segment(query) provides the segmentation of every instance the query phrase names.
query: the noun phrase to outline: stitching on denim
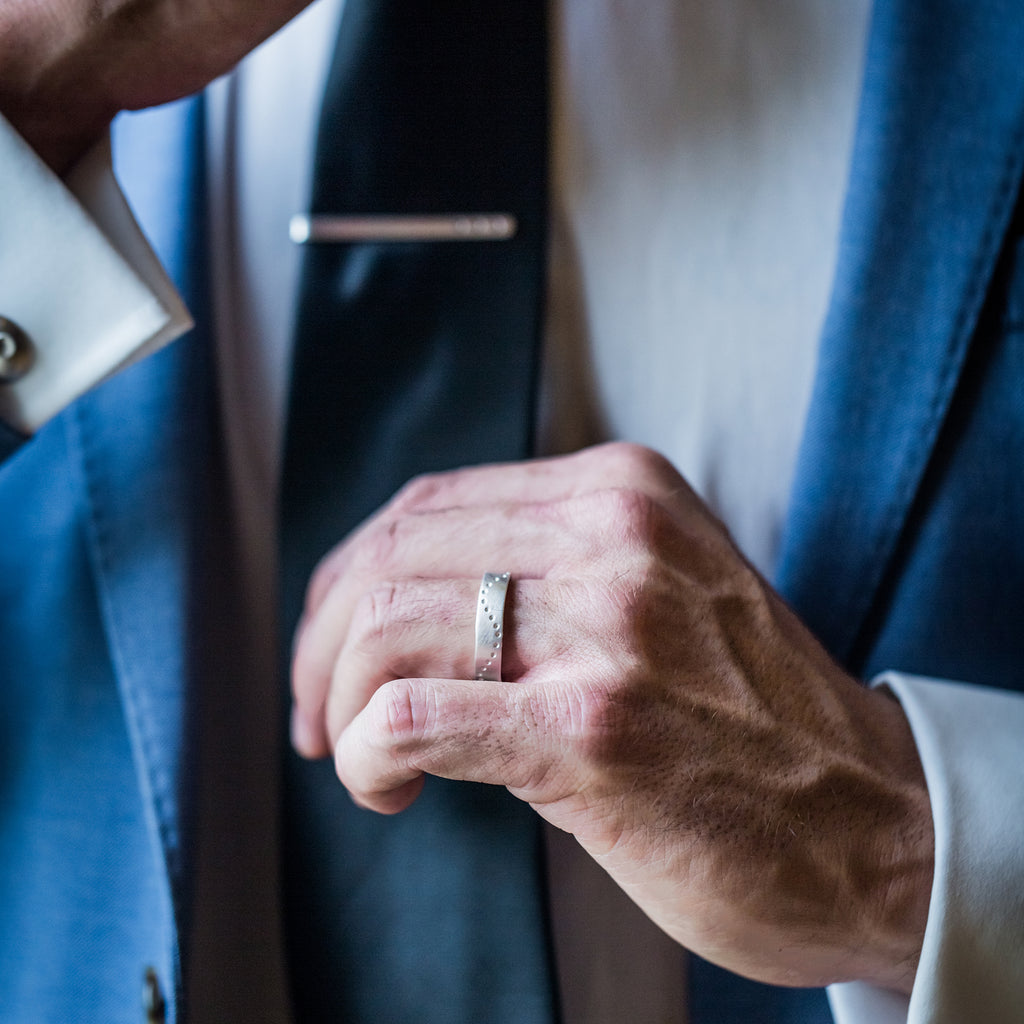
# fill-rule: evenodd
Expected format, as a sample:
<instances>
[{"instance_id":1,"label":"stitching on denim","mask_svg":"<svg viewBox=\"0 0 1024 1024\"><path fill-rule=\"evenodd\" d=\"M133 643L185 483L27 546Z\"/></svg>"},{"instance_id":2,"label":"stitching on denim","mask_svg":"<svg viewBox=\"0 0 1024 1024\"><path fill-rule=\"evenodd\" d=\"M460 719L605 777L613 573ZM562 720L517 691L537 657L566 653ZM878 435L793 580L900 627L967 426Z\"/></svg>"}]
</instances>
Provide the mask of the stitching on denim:
<instances>
[{"instance_id":1,"label":"stitching on denim","mask_svg":"<svg viewBox=\"0 0 1024 1024\"><path fill-rule=\"evenodd\" d=\"M152 708L144 689L133 684L129 664L119 639L113 602L107 582L111 571L111 548L108 524L94 482L100 468L87 440L90 430L84 403L75 403L64 417L68 445L79 452L88 516L86 539L93 560L95 583L106 629L110 655L125 709L126 724L144 759L144 765L136 768L152 802L152 811L146 799L147 793L142 792L144 816L154 819L168 873L167 888L171 903L172 921L175 931L170 951L175 993L180 989L181 976L179 940L176 936L178 924L184 917L175 880L181 873L180 834L171 824L169 779L154 770L158 746L154 734Z\"/></svg>"}]
</instances>

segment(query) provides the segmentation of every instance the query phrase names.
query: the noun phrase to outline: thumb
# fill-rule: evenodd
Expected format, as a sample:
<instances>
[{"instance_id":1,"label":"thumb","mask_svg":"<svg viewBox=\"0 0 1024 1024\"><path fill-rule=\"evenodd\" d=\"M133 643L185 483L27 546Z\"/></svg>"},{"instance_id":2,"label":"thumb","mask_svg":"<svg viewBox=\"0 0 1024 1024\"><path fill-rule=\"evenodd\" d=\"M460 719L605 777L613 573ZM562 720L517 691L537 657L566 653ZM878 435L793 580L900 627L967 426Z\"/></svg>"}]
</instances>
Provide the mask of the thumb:
<instances>
[{"instance_id":1,"label":"thumb","mask_svg":"<svg viewBox=\"0 0 1024 1024\"><path fill-rule=\"evenodd\" d=\"M418 797L424 772L450 779L505 785L529 801L551 799L545 791L563 754L558 739L565 709L558 709L549 695L528 684L430 679L400 679L381 686L361 712L342 733L334 750L337 775L357 803L382 813L395 813L409 806Z\"/></svg>"}]
</instances>

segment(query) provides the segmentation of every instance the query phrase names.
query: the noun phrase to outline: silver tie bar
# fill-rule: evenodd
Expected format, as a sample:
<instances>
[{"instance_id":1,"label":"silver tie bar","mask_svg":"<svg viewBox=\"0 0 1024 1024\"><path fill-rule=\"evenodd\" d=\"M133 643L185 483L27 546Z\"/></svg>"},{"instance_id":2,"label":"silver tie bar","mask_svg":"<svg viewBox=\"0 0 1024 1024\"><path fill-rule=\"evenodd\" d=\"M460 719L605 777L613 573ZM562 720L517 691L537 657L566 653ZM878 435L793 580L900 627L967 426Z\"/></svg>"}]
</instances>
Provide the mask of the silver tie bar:
<instances>
[{"instance_id":1,"label":"silver tie bar","mask_svg":"<svg viewBox=\"0 0 1024 1024\"><path fill-rule=\"evenodd\" d=\"M514 216L502 213L481 214L403 215L335 216L331 215L296 215L291 218L289 229L290 239L297 244L355 242L454 241L493 241L506 240L516 235L517 223Z\"/></svg>"}]
</instances>

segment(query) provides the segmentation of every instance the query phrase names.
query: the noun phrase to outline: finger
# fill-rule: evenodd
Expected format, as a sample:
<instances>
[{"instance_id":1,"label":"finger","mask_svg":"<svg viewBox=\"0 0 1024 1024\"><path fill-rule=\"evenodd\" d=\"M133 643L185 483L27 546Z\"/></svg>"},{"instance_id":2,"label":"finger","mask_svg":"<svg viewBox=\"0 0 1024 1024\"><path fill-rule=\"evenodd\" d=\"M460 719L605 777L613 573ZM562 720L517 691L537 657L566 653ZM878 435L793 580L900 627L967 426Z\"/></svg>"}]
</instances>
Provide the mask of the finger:
<instances>
[{"instance_id":1,"label":"finger","mask_svg":"<svg viewBox=\"0 0 1024 1024\"><path fill-rule=\"evenodd\" d=\"M345 644L357 604L384 584L405 578L478 579L481 571L511 571L518 584L532 578L578 580L609 578L608 558L615 562L615 572L619 574L632 552L643 562L655 503L636 492L604 490L553 504L448 510L412 516L390 525L385 538L367 539L365 549L347 573L337 579L315 613L307 617L295 646L292 684L302 727L294 729L297 749L316 757L324 752L319 736L322 709L340 652ZM548 618L567 618L567 609L556 605Z\"/></svg>"},{"instance_id":2,"label":"finger","mask_svg":"<svg viewBox=\"0 0 1024 1024\"><path fill-rule=\"evenodd\" d=\"M650 449L630 443L613 442L566 456L472 467L414 478L397 495L343 544L334 549L322 560L311 580L306 602L307 612L315 611L338 575L347 571L357 543L367 533L386 525L399 516L447 509L489 507L506 503L521 504L556 502L613 486L637 490L668 506L698 501L686 483L666 458Z\"/></svg>"},{"instance_id":3,"label":"finger","mask_svg":"<svg viewBox=\"0 0 1024 1024\"><path fill-rule=\"evenodd\" d=\"M325 710L327 735L336 740L382 685L396 678L429 677L471 680L475 674L475 621L480 581L465 580L440 582L415 580L386 585L361 601L333 670ZM563 584L528 580L510 583L505 605L502 650L502 679L507 682L521 681L540 665L553 669L571 650L574 638L562 625L575 619L580 590Z\"/></svg>"},{"instance_id":4,"label":"finger","mask_svg":"<svg viewBox=\"0 0 1024 1024\"><path fill-rule=\"evenodd\" d=\"M364 594L357 604L332 670L325 708L325 725L328 736L336 739L382 684L394 679L416 676L472 679L474 674L473 646L476 596L480 581L466 580L437 581L410 580L384 584ZM510 585L506 603L506 616L510 617L513 589Z\"/></svg>"},{"instance_id":5,"label":"finger","mask_svg":"<svg viewBox=\"0 0 1024 1024\"><path fill-rule=\"evenodd\" d=\"M326 731L322 706L312 710L308 710L298 703L293 701L290 711L290 741L293 748L300 756L309 759L318 759L328 756L331 751L330 741Z\"/></svg>"},{"instance_id":6,"label":"finger","mask_svg":"<svg viewBox=\"0 0 1024 1024\"><path fill-rule=\"evenodd\" d=\"M681 492L694 494L670 461L652 449L629 442L609 442L567 455L467 468L453 472L424 476L413 481L397 495L394 504L399 511L417 511L456 506L474 507L493 501L558 501L614 486L638 490L661 502L673 501Z\"/></svg>"},{"instance_id":7,"label":"finger","mask_svg":"<svg viewBox=\"0 0 1024 1024\"><path fill-rule=\"evenodd\" d=\"M513 571L517 580L544 577L576 551L582 564L589 552L580 552L569 540L581 523L595 518L594 514L559 506L520 506L502 505L480 510L454 509L406 517L391 524L380 524L360 538L346 572L336 577L316 608L307 612L297 633L292 662L292 683L295 700L308 718L324 701L334 666L347 637L356 605L387 581L413 578L479 580L482 571ZM475 599L468 606L475 609Z\"/></svg>"},{"instance_id":8,"label":"finger","mask_svg":"<svg viewBox=\"0 0 1024 1024\"><path fill-rule=\"evenodd\" d=\"M556 553L546 535L548 523L539 513L546 506L529 501L491 501L478 507L456 506L440 509L425 509L377 516L361 527L316 567L308 589L304 613L307 620L317 611L338 580L350 577L361 579L399 575L447 578L457 575L474 576L495 566L513 539L524 546L531 545L527 564L520 565L519 574L542 576Z\"/></svg>"},{"instance_id":9,"label":"finger","mask_svg":"<svg viewBox=\"0 0 1024 1024\"><path fill-rule=\"evenodd\" d=\"M640 489L654 498L669 497L681 479L678 473L664 457L650 449L626 442L611 442L567 455L462 468L458 470L420 476L409 482L385 508L393 512L425 511L456 507L473 507L497 501L526 502L560 500L615 485Z\"/></svg>"},{"instance_id":10,"label":"finger","mask_svg":"<svg viewBox=\"0 0 1024 1024\"><path fill-rule=\"evenodd\" d=\"M488 683L427 679L408 679L390 682L378 690L367 706L342 734L335 749L335 766L339 778L359 804L384 813L394 813L407 807L415 797L417 780L425 773L447 778L503 785L530 802L548 803L574 787L560 735L574 716L562 690Z\"/></svg>"}]
</instances>

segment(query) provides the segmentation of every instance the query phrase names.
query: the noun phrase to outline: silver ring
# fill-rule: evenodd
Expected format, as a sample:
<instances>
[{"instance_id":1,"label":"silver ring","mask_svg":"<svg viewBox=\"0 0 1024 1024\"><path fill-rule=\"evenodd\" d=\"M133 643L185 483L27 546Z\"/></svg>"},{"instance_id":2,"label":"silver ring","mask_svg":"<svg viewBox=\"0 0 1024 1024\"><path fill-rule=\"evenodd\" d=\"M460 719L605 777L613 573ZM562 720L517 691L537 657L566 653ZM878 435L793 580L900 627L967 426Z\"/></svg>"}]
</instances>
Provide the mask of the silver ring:
<instances>
[{"instance_id":1,"label":"silver ring","mask_svg":"<svg viewBox=\"0 0 1024 1024\"><path fill-rule=\"evenodd\" d=\"M486 681L500 681L503 643L503 619L505 602L510 576L509 572L499 573L485 572L482 577L476 611L475 650L475 679Z\"/></svg>"}]
</instances>

